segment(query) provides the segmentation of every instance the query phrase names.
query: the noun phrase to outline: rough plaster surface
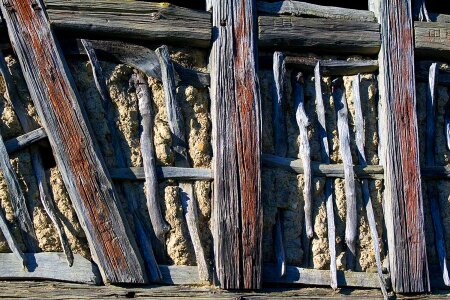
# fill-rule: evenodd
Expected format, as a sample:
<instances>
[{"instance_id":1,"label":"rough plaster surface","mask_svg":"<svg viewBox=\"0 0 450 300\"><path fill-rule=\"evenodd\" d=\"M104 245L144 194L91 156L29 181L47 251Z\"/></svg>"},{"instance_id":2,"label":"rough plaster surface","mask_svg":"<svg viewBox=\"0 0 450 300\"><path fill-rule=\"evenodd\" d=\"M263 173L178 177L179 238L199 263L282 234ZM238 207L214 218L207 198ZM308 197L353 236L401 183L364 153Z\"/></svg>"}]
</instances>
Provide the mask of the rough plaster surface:
<instances>
[{"instance_id":1,"label":"rough plaster surface","mask_svg":"<svg viewBox=\"0 0 450 300\"><path fill-rule=\"evenodd\" d=\"M325 178L313 177L313 213L314 236L309 249L304 249L302 241L304 219L303 176L277 169L262 168L262 193L264 204L264 237L263 241L264 261L274 261L273 232L277 210L282 211L286 257L288 264L302 265L305 251L310 251L310 259L305 265L319 269L328 269L330 261L324 191ZM115 151L120 151L125 157L127 166L142 167L139 138L140 132L138 102L134 91L130 89L129 81L134 70L127 66L105 62L101 63L112 100L109 111L104 111L101 100L94 83L90 64L82 59L69 59L69 65L83 101L82 105L86 111L107 167L116 167ZM189 147L189 158L193 167L210 168L212 160L210 102L208 90L195 88L191 86L178 86L177 97L181 104ZM165 180L159 184L159 192L163 214L170 227L166 240L167 263L190 265L195 265L195 257L180 202L180 192L176 180ZM61 251L57 234L40 202L28 151L24 150L12 155L11 160L22 184L42 251ZM72 249L86 257L90 257L86 239L68 197L58 170L54 166L46 170L53 197L64 224ZM162 84L154 78L147 78L153 97L152 107L154 119L154 142L158 165L173 166L174 156L171 147L172 142L166 114ZM365 152L369 164L378 164L377 93L376 76L364 73L361 84L362 107L365 118ZM357 181L356 187L358 215L357 271L375 271L375 258L365 210L362 203L360 186ZM262 101L263 153L273 153L272 104L272 70L263 68L259 73ZM344 232L346 205L343 179L333 179L337 253L337 265L339 269L346 269ZM201 240L206 253L209 258L211 245L210 219L212 187L210 182L198 181L195 185L195 195L198 202ZM305 108L311 124L308 129L312 160L321 161L315 104L314 76L305 72ZM335 163L341 162L334 104L331 92L331 77L322 78L331 161ZM288 139L287 157L299 158L299 132L295 118L291 84L288 78L286 89L286 120ZM7 101L4 83L0 80L0 131L5 140L23 133L15 115ZM132 190L145 217L149 222L143 182L115 182L127 220L133 229L133 218L128 208L125 190ZM206 71L206 52L182 49L171 49L172 59L187 67ZM7 57L8 65L16 82L23 102L38 126L39 121L30 99L17 62L11 57ZM383 191L383 180L369 180L370 193L376 215L378 234L383 237L382 195ZM443 114L437 114L436 160L438 165L450 165L450 153L445 147L443 131ZM438 184L444 230L450 233L450 182L444 180ZM349 108L349 121L353 160L357 165L356 146L354 140L354 113L352 89L353 77L344 77L345 91ZM13 217L9 196L4 180L0 176L0 202L15 235L23 248L23 243ZM426 184L424 184L424 198L426 217L427 249L432 263L435 255L433 231L426 194ZM418 119L420 131L420 141L424 140L425 118L425 83L418 83ZM112 116L119 135L121 149L114 149L111 145L111 133L106 120L107 115ZM442 112L449 99L447 88L440 86L438 90L438 112ZM0 235L0 252L10 251L4 240ZM421 142L421 160L424 154L424 146ZM450 252L450 239L447 239L447 251ZM293 70L288 69L289 79Z\"/></svg>"}]
</instances>

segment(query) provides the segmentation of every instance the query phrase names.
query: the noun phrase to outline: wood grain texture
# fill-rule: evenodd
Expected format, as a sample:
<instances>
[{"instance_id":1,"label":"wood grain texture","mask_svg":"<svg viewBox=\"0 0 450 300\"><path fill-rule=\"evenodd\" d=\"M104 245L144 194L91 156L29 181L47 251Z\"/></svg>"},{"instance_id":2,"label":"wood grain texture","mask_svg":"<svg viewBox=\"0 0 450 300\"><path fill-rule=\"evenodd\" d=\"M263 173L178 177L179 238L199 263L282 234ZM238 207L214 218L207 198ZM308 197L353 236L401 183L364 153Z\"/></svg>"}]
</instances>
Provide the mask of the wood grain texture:
<instances>
[{"instance_id":1,"label":"wood grain texture","mask_svg":"<svg viewBox=\"0 0 450 300\"><path fill-rule=\"evenodd\" d=\"M414 17L417 20L423 22L421 21L431 22L430 15L429 17L428 11L426 7L426 1L424 0L415 0L414 3L413 11Z\"/></svg>"},{"instance_id":2,"label":"wood grain texture","mask_svg":"<svg viewBox=\"0 0 450 300\"><path fill-rule=\"evenodd\" d=\"M333 289L337 289L337 276L336 253L336 234L334 214L333 201L332 181L330 179L326 179L325 184L325 195L327 218L328 240L330 259L330 284ZM326 121L325 110L322 93L321 61L317 61L314 71L315 91L315 100L318 119L321 155L322 161L326 164L330 163L329 147L326 126Z\"/></svg>"},{"instance_id":3,"label":"wood grain texture","mask_svg":"<svg viewBox=\"0 0 450 300\"><path fill-rule=\"evenodd\" d=\"M126 222L121 217L121 208L98 148L90 134L92 130L86 122L86 115L78 103L79 96L74 83L49 24L42 2L14 1L2 1L1 8L7 26L10 39L23 71L27 85L41 121L45 128L68 193L90 245L91 253L95 261L99 265L103 278L107 282L144 283L146 279L140 256L136 251L136 246Z\"/></svg>"},{"instance_id":4,"label":"wood grain texture","mask_svg":"<svg viewBox=\"0 0 450 300\"><path fill-rule=\"evenodd\" d=\"M20 150L24 149L40 141L47 139L47 135L44 129L45 128L39 128L32 131L23 134L15 138L10 139L5 142L5 146L8 152L9 153L13 153Z\"/></svg>"},{"instance_id":5,"label":"wood grain texture","mask_svg":"<svg viewBox=\"0 0 450 300\"><path fill-rule=\"evenodd\" d=\"M46 0L45 2L51 23L57 31L61 31L82 37L97 37L101 39L110 38L115 39L150 40L156 43L161 42L169 42L184 45L188 44L192 46L208 47L211 39L211 22L209 13L175 6L168 3L157 3L137 1L103 0L94 2L87 0L73 0L69 2L64 0Z\"/></svg>"},{"instance_id":6,"label":"wood grain texture","mask_svg":"<svg viewBox=\"0 0 450 300\"><path fill-rule=\"evenodd\" d=\"M272 116L273 132L274 136L273 139L275 151L275 155L282 156L282 157L286 156L287 150L287 132L285 116L286 110L285 85L286 85L286 74L285 57L283 53L276 51L273 55L273 73L272 96L273 101L272 104Z\"/></svg>"},{"instance_id":7,"label":"wood grain texture","mask_svg":"<svg viewBox=\"0 0 450 300\"><path fill-rule=\"evenodd\" d=\"M211 82L213 151L215 155L213 164L214 174L214 193L212 218L214 222L213 227L215 262L219 283L222 288L238 288L253 289L260 288L262 283L262 211L261 188L261 102L257 72L256 17L256 5L254 0L245 0L233 1L214 1L213 18L213 43L210 58Z\"/></svg>"},{"instance_id":8,"label":"wood grain texture","mask_svg":"<svg viewBox=\"0 0 450 300\"><path fill-rule=\"evenodd\" d=\"M370 11L351 9L339 7L318 5L304 2L288 0L290 1L265 2L263 1L258 1L258 11L261 12L271 14L284 14L296 16L310 16L314 17L347 20L355 20L365 22L375 22L376 20L374 13Z\"/></svg>"},{"instance_id":9,"label":"wood grain texture","mask_svg":"<svg viewBox=\"0 0 450 300\"><path fill-rule=\"evenodd\" d=\"M279 277L282 277L286 275L286 259L284 245L284 239L283 216L283 212L279 208L276 215L276 219L274 227L274 249L276 261L277 262L276 267L277 265L276 271Z\"/></svg>"},{"instance_id":10,"label":"wood grain texture","mask_svg":"<svg viewBox=\"0 0 450 300\"><path fill-rule=\"evenodd\" d=\"M357 220L356 194L355 187L355 179L353 168L353 163L350 145L350 134L348 122L348 112L347 101L343 86L343 82L341 78L338 78L332 81L333 97L335 104L335 108L337 116L337 123L339 139L339 150L343 163L345 180L344 184L346 203L346 221L345 240L349 251L347 254L347 268L353 271L356 261L356 242L358 225Z\"/></svg>"},{"instance_id":11,"label":"wood grain texture","mask_svg":"<svg viewBox=\"0 0 450 300\"><path fill-rule=\"evenodd\" d=\"M13 253L15 257L11 256L10 258L11 260L20 262L22 269L25 270L27 269L27 259L16 240L11 231L8 225L8 222L3 211L4 210L0 210L0 229L7 244L10 249Z\"/></svg>"},{"instance_id":12,"label":"wood grain texture","mask_svg":"<svg viewBox=\"0 0 450 300\"><path fill-rule=\"evenodd\" d=\"M426 59L441 59L447 61L450 54L450 44L448 34L450 31L450 23L426 22L414 22L415 49L418 57L423 57Z\"/></svg>"},{"instance_id":13,"label":"wood grain texture","mask_svg":"<svg viewBox=\"0 0 450 300\"><path fill-rule=\"evenodd\" d=\"M374 250L376 265L381 288L384 298L388 300L388 296L383 274L381 258L380 242L378 235L375 216L370 195L368 181L365 179L360 179L361 187L364 206L365 206ZM364 121L361 102L360 89L360 75L358 74L353 78L352 89L353 100L355 115L355 137L359 164L365 166L367 165L364 148L365 144L365 132Z\"/></svg>"},{"instance_id":14,"label":"wood grain texture","mask_svg":"<svg viewBox=\"0 0 450 300\"><path fill-rule=\"evenodd\" d=\"M286 16L259 16L259 45L268 48L276 48L280 50L296 50L307 51L318 50L322 52L345 53L377 54L380 48L379 25L373 22L361 22L345 20L338 20L294 17Z\"/></svg>"},{"instance_id":15,"label":"wood grain texture","mask_svg":"<svg viewBox=\"0 0 450 300\"><path fill-rule=\"evenodd\" d=\"M416 94L414 68L414 34L411 0L404 1L394 0L390 1L382 0L381 4L380 21L381 26L382 48L379 63L383 66L380 75L380 93L385 115L382 121L382 135L385 155L384 159L385 191L384 207L388 241L390 268L393 290L400 293L422 292L429 291L429 279L424 230L424 217L419 157L417 115L415 110L416 104Z\"/></svg>"},{"instance_id":16,"label":"wood grain texture","mask_svg":"<svg viewBox=\"0 0 450 300\"><path fill-rule=\"evenodd\" d=\"M175 82L174 69L167 46L161 46L155 51L160 62L166 110L168 117L168 121L171 132L172 140L172 144L175 154L175 166L188 168L190 165L187 148L186 135L184 129L184 122L181 105L176 98L176 87ZM191 241L193 246L197 264L199 277L201 281L210 281L210 276L209 268L199 234L200 230L199 228L198 209L196 200L194 196L194 187L192 182L179 182L179 187L181 191L181 202Z\"/></svg>"},{"instance_id":17,"label":"wood grain texture","mask_svg":"<svg viewBox=\"0 0 450 300\"><path fill-rule=\"evenodd\" d=\"M293 90L294 106L297 124L300 134L300 144L299 151L303 165L304 175L304 186L303 190L306 233L308 238L312 239L314 234L312 220L312 180L311 161L311 157L308 133L309 120L306 114L305 108L304 89L304 79L302 73L293 74Z\"/></svg>"},{"instance_id":18,"label":"wood grain texture","mask_svg":"<svg viewBox=\"0 0 450 300\"><path fill-rule=\"evenodd\" d=\"M28 271L24 271L21 263L17 261L12 253L0 253L0 266L2 271L0 273L0 280L53 280L96 285L101 283L101 278L98 269L95 264L84 258L78 254L74 254L73 266L69 267L66 261L66 257L65 253L48 252L44 253L26 253L24 254L28 263Z\"/></svg>"},{"instance_id":19,"label":"wood grain texture","mask_svg":"<svg viewBox=\"0 0 450 300\"><path fill-rule=\"evenodd\" d=\"M135 86L141 120L141 132L140 139L141 149L145 179L145 189L146 201L148 210L154 233L161 244L164 245L166 236L170 229L170 227L164 219L161 211L156 168L156 155L153 142L153 119L151 108L151 93L146 79L141 72L138 72L133 75L133 80Z\"/></svg>"},{"instance_id":20,"label":"wood grain texture","mask_svg":"<svg viewBox=\"0 0 450 300\"><path fill-rule=\"evenodd\" d=\"M57 231L63 251L66 255L69 266L73 265L73 254L68 241L64 228L60 219L57 215L53 198L49 190L49 186L46 177L41 155L38 148L33 144L30 148L30 157L39 192L40 199L45 211L50 218ZM2 53L0 51L0 72L4 80L8 97L8 101L16 114L17 117L22 128L26 133L36 129L27 113L23 104L20 100L19 95L13 80L6 65L5 59Z\"/></svg>"},{"instance_id":21,"label":"wood grain texture","mask_svg":"<svg viewBox=\"0 0 450 300\"><path fill-rule=\"evenodd\" d=\"M436 147L435 143L436 133L435 127L436 117L436 96L439 71L437 63L432 63L429 69L429 83L427 88L426 101L426 136L425 159L425 163L428 165L435 165L435 153ZM427 181L427 188L428 200L430 203L431 214L433 222L435 235L435 243L441 269L444 284L449 286L450 282L445 245L445 240L443 226L440 214L439 194L436 181Z\"/></svg>"}]
</instances>

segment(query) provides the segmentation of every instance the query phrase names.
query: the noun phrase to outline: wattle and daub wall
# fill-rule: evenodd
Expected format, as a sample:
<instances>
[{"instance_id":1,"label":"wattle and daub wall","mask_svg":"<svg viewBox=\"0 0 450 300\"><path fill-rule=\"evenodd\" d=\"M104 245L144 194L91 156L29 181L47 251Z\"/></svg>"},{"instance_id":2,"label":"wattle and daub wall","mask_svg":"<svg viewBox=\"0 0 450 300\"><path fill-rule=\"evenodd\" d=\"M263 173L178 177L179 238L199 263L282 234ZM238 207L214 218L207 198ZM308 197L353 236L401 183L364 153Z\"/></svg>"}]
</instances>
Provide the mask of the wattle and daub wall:
<instances>
[{"instance_id":1,"label":"wattle and daub wall","mask_svg":"<svg viewBox=\"0 0 450 300\"><path fill-rule=\"evenodd\" d=\"M313 177L313 215L314 237L311 243L309 262L304 261L306 249L302 245L304 219L303 176L279 169L264 167L262 175L262 195L264 206L264 262L274 262L273 233L277 209L283 210L284 242L287 264L327 270L330 263L324 195L325 177ZM130 67L102 61L102 66L113 103L107 113L103 109L100 96L95 86L90 64L83 58L68 58L70 68L83 100L82 104L94 129L94 134L108 167L115 168L110 134L105 115L113 114L120 137L121 145L129 167L141 167L140 137L138 99L128 83L134 70ZM210 168L212 158L210 100L208 89L201 89L190 86L178 86L177 96L182 106L189 146L189 156L193 167ZM162 211L171 228L166 239L166 258L158 263L185 265L195 265L195 256L182 210L178 185L175 180L160 181L159 188ZM12 162L26 196L41 250L47 252L62 251L57 233L41 204L28 150L22 150L10 156ZM49 144L45 141L40 143L41 150L46 158L47 175L55 202L73 250L87 258L91 258L88 245L57 168L54 164ZM362 106L365 123L365 145L366 157L369 164L379 164L378 147L378 86L376 74L362 74L361 87ZM169 166L174 163L170 131L167 120L162 84L153 78L147 78L153 95L154 139L158 165ZM361 189L358 183L356 189L358 213L358 231L356 271L376 272L374 252L365 210L362 204ZM259 71L262 100L263 140L263 153L274 154L272 117L272 92L273 77L271 69L263 68ZM212 183L207 181L196 181L195 194L198 204L200 234L207 258L211 259L212 239L210 225ZM346 208L344 186L344 179L333 179L334 188L337 256L337 269L346 269L344 236ZM312 161L320 161L320 150L315 103L314 75L305 73L305 107L310 123L308 130ZM436 165L450 166L450 152L446 147L444 132L444 108L449 100L449 89L440 85L437 90L436 142ZM331 163L340 163L339 141L334 103L331 93L331 77L322 77L322 87L325 95L326 122L330 146ZM8 96L3 80L0 80L0 95L1 133L4 141L23 133L16 116L7 100ZM296 124L290 82L288 78L286 89L286 119L288 138L287 158L299 158L299 130ZM205 50L170 48L172 59L185 66L202 71L207 71L207 54ZM386 234L383 228L383 180L368 180L379 232L383 259L386 251ZM19 65L13 56L7 56L7 62L28 113L38 125L39 120L29 96ZM420 159L424 161L426 82L417 82L417 105L420 145ZM442 180L438 185L442 219L446 236L450 234L450 181ZM0 177L0 201L15 236L25 251L18 228L13 216L9 193L5 181ZM349 123L351 134L351 144L353 159L357 162L352 89L353 76L344 76L345 91L349 109ZM428 203L425 182L423 190L424 197L427 249L430 263L437 263L432 224ZM126 189L134 189L144 212L146 209L143 181L122 183ZM11 251L0 234L0 252ZM131 220L124 197L120 194L127 218ZM450 252L450 238L447 238L447 252ZM292 69L288 68L287 77L291 77ZM361 60L360 56L346 59Z\"/></svg>"}]
</instances>

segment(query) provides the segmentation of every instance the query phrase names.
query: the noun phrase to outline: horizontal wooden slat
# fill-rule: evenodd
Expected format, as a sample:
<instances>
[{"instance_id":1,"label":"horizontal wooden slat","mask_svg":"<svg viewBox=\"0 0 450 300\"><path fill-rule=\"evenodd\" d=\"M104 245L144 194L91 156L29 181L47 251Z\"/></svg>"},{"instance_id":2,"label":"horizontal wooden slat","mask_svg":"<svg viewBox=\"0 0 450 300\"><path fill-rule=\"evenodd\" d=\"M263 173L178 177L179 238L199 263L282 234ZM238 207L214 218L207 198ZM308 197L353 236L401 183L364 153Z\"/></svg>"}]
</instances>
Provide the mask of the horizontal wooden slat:
<instances>
[{"instance_id":1,"label":"horizontal wooden slat","mask_svg":"<svg viewBox=\"0 0 450 300\"><path fill-rule=\"evenodd\" d=\"M415 49L416 57L423 57L427 59L440 59L447 60L450 56L450 23L426 22L414 22L415 40Z\"/></svg>"},{"instance_id":2,"label":"horizontal wooden slat","mask_svg":"<svg viewBox=\"0 0 450 300\"><path fill-rule=\"evenodd\" d=\"M211 180L213 177L211 170L207 169L197 168L169 167L165 167L157 166L157 172L158 178L163 179L174 178L172 179L195 180ZM130 168L118 168L110 170L110 174L113 179L120 180L145 180L144 168L140 167L132 167Z\"/></svg>"},{"instance_id":3,"label":"horizontal wooden slat","mask_svg":"<svg viewBox=\"0 0 450 300\"><path fill-rule=\"evenodd\" d=\"M27 147L34 143L47 138L47 134L46 134L44 129L43 128L39 128L12 139L6 141L5 144L8 153L12 153Z\"/></svg>"},{"instance_id":4,"label":"horizontal wooden slat","mask_svg":"<svg viewBox=\"0 0 450 300\"><path fill-rule=\"evenodd\" d=\"M64 253L48 252L42 253L25 253L27 260L28 271L23 269L22 262L15 257L13 253L0 253L0 280L11 279L29 280L44 279L90 284L101 284L101 279L100 274L95 264L79 255L74 253L74 259L72 267L68 266L66 257Z\"/></svg>"}]
</instances>

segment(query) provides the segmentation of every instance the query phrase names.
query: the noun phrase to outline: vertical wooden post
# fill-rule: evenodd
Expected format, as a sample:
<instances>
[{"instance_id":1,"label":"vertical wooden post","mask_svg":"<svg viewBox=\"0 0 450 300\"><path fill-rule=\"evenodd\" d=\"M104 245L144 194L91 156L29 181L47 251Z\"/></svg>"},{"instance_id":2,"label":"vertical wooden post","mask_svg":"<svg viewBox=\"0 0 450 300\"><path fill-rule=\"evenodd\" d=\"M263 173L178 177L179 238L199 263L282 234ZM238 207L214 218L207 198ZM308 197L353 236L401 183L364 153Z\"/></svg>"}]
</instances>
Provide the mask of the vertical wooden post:
<instances>
[{"instance_id":1,"label":"vertical wooden post","mask_svg":"<svg viewBox=\"0 0 450 300\"><path fill-rule=\"evenodd\" d=\"M145 283L147 280L140 256L136 249L136 244L126 223L121 217L121 207L95 140L91 138L92 130L86 120L86 115L79 103L79 96L57 41L54 36L47 18L44 5L38 0L4 0L0 3L3 17L6 22L10 39L23 71L27 85L39 116L46 131L67 190L81 224L86 234L94 260L99 266L104 280L113 283Z\"/></svg>"},{"instance_id":2,"label":"vertical wooden post","mask_svg":"<svg viewBox=\"0 0 450 300\"><path fill-rule=\"evenodd\" d=\"M211 85L214 163L214 194L213 205L215 265L218 279L222 288L233 289L241 288L252 289L261 288L262 237L261 170L260 166L261 146L261 117L259 84L257 76L256 5L254 0L214 1L213 14L213 43L211 53Z\"/></svg>"},{"instance_id":3,"label":"vertical wooden post","mask_svg":"<svg viewBox=\"0 0 450 300\"><path fill-rule=\"evenodd\" d=\"M381 136L383 148L383 159L385 174L385 216L388 240L391 280L394 291L403 293L424 292L429 290L429 281L425 239L423 205L419 159L418 137L414 67L414 38L411 0L381 0L380 5L379 19L381 27L380 76L380 99L383 110L381 117Z\"/></svg>"}]
</instances>

